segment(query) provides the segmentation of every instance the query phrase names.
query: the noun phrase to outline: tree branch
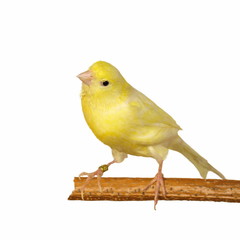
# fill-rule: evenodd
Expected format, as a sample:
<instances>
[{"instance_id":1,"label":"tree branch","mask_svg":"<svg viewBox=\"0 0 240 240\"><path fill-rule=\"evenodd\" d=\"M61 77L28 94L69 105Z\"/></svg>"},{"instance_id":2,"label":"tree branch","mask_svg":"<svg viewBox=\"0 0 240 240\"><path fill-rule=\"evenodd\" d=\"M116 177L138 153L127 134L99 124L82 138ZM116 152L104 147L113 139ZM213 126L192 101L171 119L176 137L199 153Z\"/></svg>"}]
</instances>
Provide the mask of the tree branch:
<instances>
[{"instance_id":1,"label":"tree branch","mask_svg":"<svg viewBox=\"0 0 240 240\"><path fill-rule=\"evenodd\" d=\"M240 202L240 180L228 180L206 179L177 178L164 178L167 194L165 200L182 200L205 201ZM98 186L96 177L89 182L84 191L84 200L88 200L92 201L97 200L126 201L132 200L141 201L154 199L154 192L155 184L152 186L144 193L142 191L150 182L152 178L102 178L101 180L102 192L100 192ZM82 200L80 187L86 182L86 178L74 178L75 189L69 197L68 200ZM159 199L163 201L163 198L160 191Z\"/></svg>"}]
</instances>

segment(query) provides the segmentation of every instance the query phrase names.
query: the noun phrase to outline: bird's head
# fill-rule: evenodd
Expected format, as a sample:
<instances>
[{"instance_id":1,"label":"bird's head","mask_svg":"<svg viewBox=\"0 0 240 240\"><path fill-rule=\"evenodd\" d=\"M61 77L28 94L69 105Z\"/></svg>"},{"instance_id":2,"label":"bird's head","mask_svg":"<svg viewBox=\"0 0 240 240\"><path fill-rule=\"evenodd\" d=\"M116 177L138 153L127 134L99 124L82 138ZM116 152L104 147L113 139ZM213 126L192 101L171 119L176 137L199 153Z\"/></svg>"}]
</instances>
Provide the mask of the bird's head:
<instances>
[{"instance_id":1,"label":"bird's head","mask_svg":"<svg viewBox=\"0 0 240 240\"><path fill-rule=\"evenodd\" d=\"M103 61L99 61L95 63L88 69L88 70L82 73L77 76L83 83L83 88L84 86L85 91L98 92L114 91L122 89L122 87L127 86L128 84L118 70L118 69L109 63Z\"/></svg>"}]
</instances>

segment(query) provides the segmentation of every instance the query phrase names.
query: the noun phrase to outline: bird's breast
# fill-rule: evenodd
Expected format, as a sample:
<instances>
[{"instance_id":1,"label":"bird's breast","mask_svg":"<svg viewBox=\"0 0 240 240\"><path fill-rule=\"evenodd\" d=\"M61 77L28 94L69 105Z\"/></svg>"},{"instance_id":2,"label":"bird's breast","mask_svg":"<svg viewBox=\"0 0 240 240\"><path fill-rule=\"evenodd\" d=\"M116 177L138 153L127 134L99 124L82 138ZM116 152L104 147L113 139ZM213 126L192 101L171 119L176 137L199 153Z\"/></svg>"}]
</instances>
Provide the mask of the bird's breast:
<instances>
[{"instance_id":1,"label":"bird's breast","mask_svg":"<svg viewBox=\"0 0 240 240\"><path fill-rule=\"evenodd\" d=\"M115 99L115 101L104 101L104 99L96 99L84 96L82 98L82 107L85 119L88 125L98 139L111 147L118 145L119 146L121 141L124 141L126 137L127 121L130 113L126 101L118 100L120 99Z\"/></svg>"}]
</instances>

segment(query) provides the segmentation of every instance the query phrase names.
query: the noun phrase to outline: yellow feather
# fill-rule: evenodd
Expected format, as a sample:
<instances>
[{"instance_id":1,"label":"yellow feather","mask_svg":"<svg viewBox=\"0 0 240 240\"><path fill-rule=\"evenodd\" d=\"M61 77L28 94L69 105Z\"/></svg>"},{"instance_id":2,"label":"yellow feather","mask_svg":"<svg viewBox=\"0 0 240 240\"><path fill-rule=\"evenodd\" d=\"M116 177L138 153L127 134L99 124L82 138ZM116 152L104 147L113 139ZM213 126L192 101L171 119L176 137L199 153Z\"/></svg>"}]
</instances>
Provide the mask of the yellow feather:
<instances>
[{"instance_id":1,"label":"yellow feather","mask_svg":"<svg viewBox=\"0 0 240 240\"><path fill-rule=\"evenodd\" d=\"M152 156L148 149L148 145L155 145L163 142L170 137L177 134L177 132L180 128L172 118L149 99L141 93L129 85L114 67L104 62L99 62L90 67L90 70L94 71L95 81L90 87L83 85L82 104L84 115L88 124L98 139L113 148L125 153L130 154L146 156ZM99 84L101 81L109 79L110 84L108 87L104 87Z\"/></svg>"},{"instance_id":2,"label":"yellow feather","mask_svg":"<svg viewBox=\"0 0 240 240\"><path fill-rule=\"evenodd\" d=\"M201 175L205 177L208 171L213 171L220 176L224 176L215 169L204 159L189 147L179 147L183 142L177 133L181 129L177 124L174 119L143 94L128 84L119 71L113 65L100 61L93 64L89 69L92 75L91 83L89 85L83 84L82 89L82 107L85 118L89 126L98 139L113 149L113 153L119 151L119 158L128 154L140 156L152 157L158 160L163 160L167 154L169 148L180 152L188 158L197 168ZM107 81L108 85L104 87L103 83Z\"/></svg>"}]
</instances>

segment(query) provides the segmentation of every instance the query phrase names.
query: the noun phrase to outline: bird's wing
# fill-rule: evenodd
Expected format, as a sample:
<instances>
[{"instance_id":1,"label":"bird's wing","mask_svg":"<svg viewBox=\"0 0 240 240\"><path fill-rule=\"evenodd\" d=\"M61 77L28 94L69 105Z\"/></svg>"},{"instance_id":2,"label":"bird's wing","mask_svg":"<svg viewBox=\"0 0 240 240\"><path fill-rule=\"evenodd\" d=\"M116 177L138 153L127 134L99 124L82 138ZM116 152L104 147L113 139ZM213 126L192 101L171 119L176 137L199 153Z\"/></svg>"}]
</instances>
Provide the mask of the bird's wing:
<instances>
[{"instance_id":1,"label":"bird's wing","mask_svg":"<svg viewBox=\"0 0 240 240\"><path fill-rule=\"evenodd\" d=\"M131 124L130 129L131 129L128 135L128 139L135 143L143 145L153 145L158 144L168 139L177 134L178 130L182 129L179 126L172 117L159 107L152 101L140 92L134 89L129 99L128 106L129 106L133 121L132 119L130 122Z\"/></svg>"}]
</instances>

